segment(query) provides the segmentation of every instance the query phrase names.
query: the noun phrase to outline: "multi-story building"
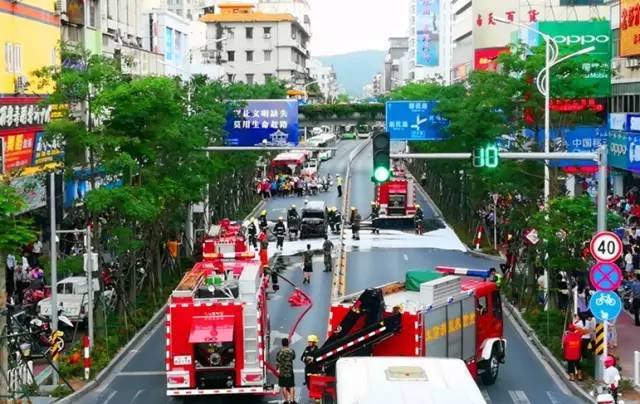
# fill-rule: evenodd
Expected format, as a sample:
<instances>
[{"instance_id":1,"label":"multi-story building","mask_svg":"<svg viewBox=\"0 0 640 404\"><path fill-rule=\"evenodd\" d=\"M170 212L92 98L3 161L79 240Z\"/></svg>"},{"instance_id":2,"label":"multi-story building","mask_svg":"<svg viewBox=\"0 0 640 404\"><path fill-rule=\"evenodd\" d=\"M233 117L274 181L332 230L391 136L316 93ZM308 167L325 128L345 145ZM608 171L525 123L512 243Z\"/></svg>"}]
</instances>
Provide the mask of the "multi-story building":
<instances>
[{"instance_id":1,"label":"multi-story building","mask_svg":"<svg viewBox=\"0 0 640 404\"><path fill-rule=\"evenodd\" d=\"M144 49L163 56L164 75L172 76L181 76L186 78L190 75L189 62L189 53L190 21L170 11L163 9L154 8L143 13L142 24L142 32L145 33L143 37L142 44Z\"/></svg>"},{"instance_id":2,"label":"multi-story building","mask_svg":"<svg viewBox=\"0 0 640 404\"><path fill-rule=\"evenodd\" d=\"M609 112L618 113L640 113L640 45L636 40L636 35L640 34L640 29L637 24L630 23L621 16L630 15L629 8L634 6L638 3L626 0L617 0L609 2L613 43L612 78L612 88L609 106Z\"/></svg>"},{"instance_id":3,"label":"multi-story building","mask_svg":"<svg viewBox=\"0 0 640 404\"><path fill-rule=\"evenodd\" d=\"M258 11L252 4L225 4L218 5L219 13L206 13L200 19L207 25L206 46L216 63L223 65L225 77L231 81L240 81L248 83L262 84L272 78L280 79L292 83L304 83L308 77L307 63L310 57L308 46L310 36L304 27L291 13L269 13Z\"/></svg>"},{"instance_id":4,"label":"multi-story building","mask_svg":"<svg viewBox=\"0 0 640 404\"><path fill-rule=\"evenodd\" d=\"M321 61L317 59L311 59L309 66L310 78L317 83L322 95L323 101L329 103L334 102L339 94L339 85L337 80L337 76L332 66L324 66Z\"/></svg>"},{"instance_id":5,"label":"multi-story building","mask_svg":"<svg viewBox=\"0 0 640 404\"><path fill-rule=\"evenodd\" d=\"M62 150L55 145L45 142L44 133L44 125L50 121L51 108L40 104L44 96L52 90L50 86L39 87L33 72L39 69L60 63L57 47L60 37L60 17L53 1L39 0L24 0L19 2L7 0L0 0L0 178L9 179L13 187L24 196L27 205L23 211L29 211L46 206L46 189L44 180L35 174L51 164L56 164L62 157Z\"/></svg>"},{"instance_id":6,"label":"multi-story building","mask_svg":"<svg viewBox=\"0 0 640 404\"><path fill-rule=\"evenodd\" d=\"M407 64L408 60L407 56L409 47L409 37L391 37L389 40L389 49L385 57L384 68L384 92L386 93L392 90L396 87L403 85L409 77L409 73Z\"/></svg>"},{"instance_id":7,"label":"multi-story building","mask_svg":"<svg viewBox=\"0 0 640 404\"><path fill-rule=\"evenodd\" d=\"M62 39L67 42L83 45L85 49L95 53L100 53L112 57L123 57L132 62L123 64L123 69L131 74L142 75L164 73L164 66L163 55L153 52L143 47L143 38L149 34L142 30L143 26L142 22L144 7L150 8L161 0L62 0L58 2L61 6L60 14L62 21Z\"/></svg>"}]
</instances>

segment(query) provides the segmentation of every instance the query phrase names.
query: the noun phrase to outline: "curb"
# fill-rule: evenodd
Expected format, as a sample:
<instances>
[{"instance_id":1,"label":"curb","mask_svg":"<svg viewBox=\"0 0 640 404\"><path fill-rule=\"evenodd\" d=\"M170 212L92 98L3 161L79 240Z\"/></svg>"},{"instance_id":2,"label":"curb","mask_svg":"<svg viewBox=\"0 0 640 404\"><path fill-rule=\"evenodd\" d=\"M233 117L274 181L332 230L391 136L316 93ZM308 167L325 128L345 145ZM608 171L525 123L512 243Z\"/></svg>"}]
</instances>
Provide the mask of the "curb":
<instances>
[{"instance_id":1,"label":"curb","mask_svg":"<svg viewBox=\"0 0 640 404\"><path fill-rule=\"evenodd\" d=\"M122 362L125 356L131 352L131 347L139 343L141 339L150 333L166 315L167 304L165 303L153 316L145 326L136 333L132 338L118 353L111 361L95 378L73 393L54 402L61 404L69 404L78 400L92 391L106 379L106 378L114 369L118 365ZM247 220L253 216L265 206L266 202L263 200L256 205L250 213L243 220Z\"/></svg>"},{"instance_id":2,"label":"curb","mask_svg":"<svg viewBox=\"0 0 640 404\"><path fill-rule=\"evenodd\" d=\"M504 305L514 320L514 325L527 336L524 340L532 351L537 352L541 355L541 359L545 361L551 368L559 379L573 394L587 402L593 402L594 398L588 392L581 388L578 384L570 382L566 374L566 369L540 341L534 331L526 322L518 310L510 303L505 300Z\"/></svg>"}]
</instances>

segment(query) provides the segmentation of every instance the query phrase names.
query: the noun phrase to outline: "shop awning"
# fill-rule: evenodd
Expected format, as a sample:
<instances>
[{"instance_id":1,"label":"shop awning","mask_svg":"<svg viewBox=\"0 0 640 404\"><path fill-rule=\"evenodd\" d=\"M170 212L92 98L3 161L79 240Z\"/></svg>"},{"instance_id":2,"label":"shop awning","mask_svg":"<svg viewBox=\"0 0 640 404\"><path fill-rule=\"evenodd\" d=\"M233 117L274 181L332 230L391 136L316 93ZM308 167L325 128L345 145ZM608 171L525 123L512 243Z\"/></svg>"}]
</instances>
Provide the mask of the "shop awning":
<instances>
[{"instance_id":1,"label":"shop awning","mask_svg":"<svg viewBox=\"0 0 640 404\"><path fill-rule=\"evenodd\" d=\"M234 319L230 316L224 317L193 317L191 324L191 328L189 336L189 343L218 343L229 342L233 340Z\"/></svg>"}]
</instances>

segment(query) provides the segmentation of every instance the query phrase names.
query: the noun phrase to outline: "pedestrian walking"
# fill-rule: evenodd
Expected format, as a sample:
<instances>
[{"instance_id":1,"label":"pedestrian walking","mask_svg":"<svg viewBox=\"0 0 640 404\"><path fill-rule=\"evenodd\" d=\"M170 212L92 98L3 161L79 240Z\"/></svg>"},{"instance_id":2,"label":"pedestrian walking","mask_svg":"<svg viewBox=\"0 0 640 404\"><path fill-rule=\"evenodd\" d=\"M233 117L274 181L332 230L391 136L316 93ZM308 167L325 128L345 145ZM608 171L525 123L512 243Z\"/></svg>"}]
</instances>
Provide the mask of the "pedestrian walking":
<instances>
[{"instance_id":1,"label":"pedestrian walking","mask_svg":"<svg viewBox=\"0 0 640 404\"><path fill-rule=\"evenodd\" d=\"M633 313L634 313L635 326L640 326L640 277L638 274L634 274L634 279L631 284L632 304Z\"/></svg>"},{"instance_id":2,"label":"pedestrian walking","mask_svg":"<svg viewBox=\"0 0 640 404\"><path fill-rule=\"evenodd\" d=\"M283 221L283 217L279 217L273 231L276 237L276 248L281 250L282 251L283 250L283 246L284 240L286 236L286 229Z\"/></svg>"},{"instance_id":3,"label":"pedestrian walking","mask_svg":"<svg viewBox=\"0 0 640 404\"><path fill-rule=\"evenodd\" d=\"M295 353L289 346L289 338L282 338L281 343L282 347L277 354L276 359L276 364L279 375L278 383L280 388L282 389L282 393L284 404L295 404L295 381L293 367L293 362L295 359Z\"/></svg>"},{"instance_id":4,"label":"pedestrian walking","mask_svg":"<svg viewBox=\"0 0 640 404\"><path fill-rule=\"evenodd\" d=\"M308 344L301 356L301 361L304 363L305 367L304 371L305 375L305 384L309 389L309 378L311 374L315 374L319 372L319 367L315 359L315 355L319 350L318 346L319 338L315 335L309 335L307 339Z\"/></svg>"},{"instance_id":5,"label":"pedestrian walking","mask_svg":"<svg viewBox=\"0 0 640 404\"><path fill-rule=\"evenodd\" d=\"M360 240L359 233L362 218L359 212L355 209L353 217L352 228L352 238L355 240Z\"/></svg>"},{"instance_id":6,"label":"pedestrian walking","mask_svg":"<svg viewBox=\"0 0 640 404\"><path fill-rule=\"evenodd\" d=\"M6 260L6 281L7 295L9 298L13 297L16 288L15 281L15 277L16 259L14 255L8 253Z\"/></svg>"},{"instance_id":7,"label":"pedestrian walking","mask_svg":"<svg viewBox=\"0 0 640 404\"><path fill-rule=\"evenodd\" d=\"M342 197L342 188L343 182L341 177L340 174L336 174L336 186L338 194L338 197Z\"/></svg>"},{"instance_id":8,"label":"pedestrian walking","mask_svg":"<svg viewBox=\"0 0 640 404\"><path fill-rule=\"evenodd\" d=\"M329 237L325 235L325 240L323 244L323 248L324 262L325 268L324 272L331 272L332 270L332 251L334 247L333 243L327 238Z\"/></svg>"},{"instance_id":9,"label":"pedestrian walking","mask_svg":"<svg viewBox=\"0 0 640 404\"><path fill-rule=\"evenodd\" d=\"M259 227L260 231L266 231L266 230L268 227L267 215L267 211L266 210L262 210L259 217Z\"/></svg>"},{"instance_id":10,"label":"pedestrian walking","mask_svg":"<svg viewBox=\"0 0 640 404\"><path fill-rule=\"evenodd\" d=\"M313 271L312 263L313 253L311 250L311 245L307 243L307 250L303 254L303 274L304 278L303 280L303 284L305 283L309 284L311 279L311 275Z\"/></svg>"},{"instance_id":11,"label":"pedestrian walking","mask_svg":"<svg viewBox=\"0 0 640 404\"><path fill-rule=\"evenodd\" d=\"M571 381L582 380L582 373L580 363L582 355L582 343L581 345L582 336L574 324L569 324L562 340L564 358L567 362L569 376Z\"/></svg>"}]
</instances>

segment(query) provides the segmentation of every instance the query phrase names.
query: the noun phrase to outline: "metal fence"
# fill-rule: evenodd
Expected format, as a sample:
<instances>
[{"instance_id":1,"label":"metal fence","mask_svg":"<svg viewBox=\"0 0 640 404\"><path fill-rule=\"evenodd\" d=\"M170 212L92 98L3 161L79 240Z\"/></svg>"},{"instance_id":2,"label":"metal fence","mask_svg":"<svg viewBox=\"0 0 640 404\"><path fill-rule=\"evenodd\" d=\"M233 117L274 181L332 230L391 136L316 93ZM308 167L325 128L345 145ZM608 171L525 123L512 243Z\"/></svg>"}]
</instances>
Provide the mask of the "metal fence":
<instances>
[{"instance_id":1,"label":"metal fence","mask_svg":"<svg viewBox=\"0 0 640 404\"><path fill-rule=\"evenodd\" d=\"M33 384L35 381L33 378L33 364L32 360L27 362L22 362L16 367L8 370L9 388L9 393L12 395L16 395L22 392L24 388L24 386Z\"/></svg>"}]
</instances>

